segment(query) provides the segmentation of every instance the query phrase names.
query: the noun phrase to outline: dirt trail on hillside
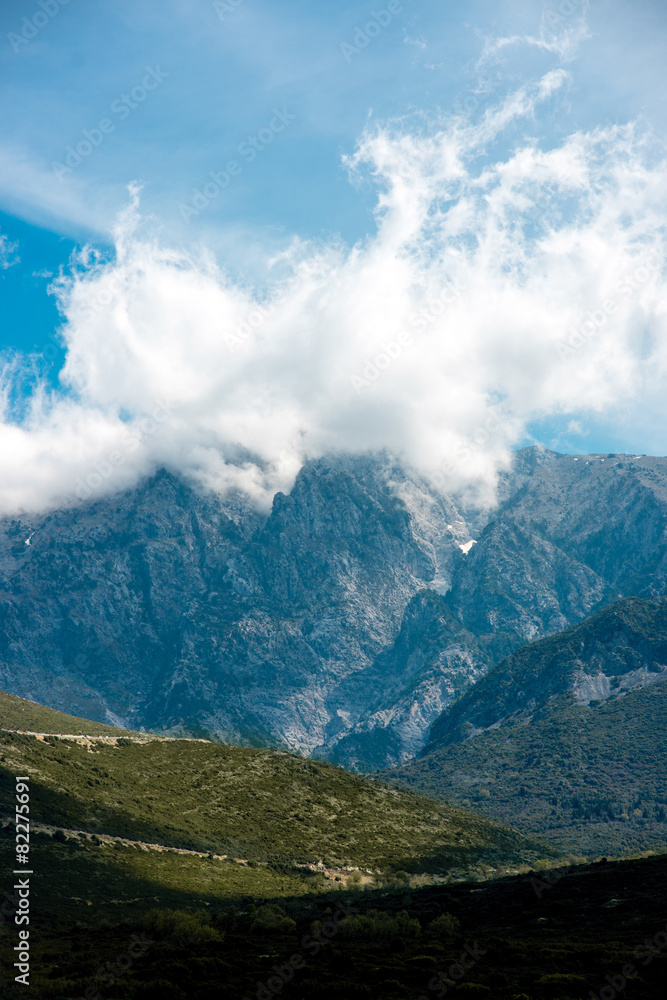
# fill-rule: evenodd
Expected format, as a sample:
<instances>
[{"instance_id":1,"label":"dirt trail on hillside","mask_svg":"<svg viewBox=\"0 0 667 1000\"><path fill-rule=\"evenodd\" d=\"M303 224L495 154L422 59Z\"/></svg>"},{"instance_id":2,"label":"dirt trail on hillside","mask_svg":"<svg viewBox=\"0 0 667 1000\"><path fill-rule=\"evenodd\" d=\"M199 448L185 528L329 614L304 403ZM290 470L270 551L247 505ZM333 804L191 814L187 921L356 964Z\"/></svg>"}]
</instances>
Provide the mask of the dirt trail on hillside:
<instances>
[{"instance_id":1,"label":"dirt trail on hillside","mask_svg":"<svg viewBox=\"0 0 667 1000\"><path fill-rule=\"evenodd\" d=\"M58 831L73 840L84 841L102 846L112 847L116 844L146 851L155 851L160 853L171 852L177 854L214 860L227 860L248 867L249 860L228 855L175 847L151 842L146 842L105 834L76 829L64 828L31 820L30 824L31 832L48 834L52 836ZM343 881L355 871L361 871L361 878L358 884L369 884L373 882L375 873L365 870L352 867L338 868L326 868L322 862L312 863L295 863L294 867L321 874L331 881ZM14 816L0 817L0 824L13 823ZM268 862L253 862L263 867L268 867Z\"/></svg>"},{"instance_id":2,"label":"dirt trail on hillside","mask_svg":"<svg viewBox=\"0 0 667 1000\"><path fill-rule=\"evenodd\" d=\"M181 741L207 743L213 742L202 738L170 736L149 733L134 735L98 735L54 733L12 729L0 728L0 732L10 733L20 735L31 735L42 741L46 738L54 738L75 741L82 745L89 745L94 742L100 742L112 746L117 746L119 740L135 742L140 744L158 741Z\"/></svg>"}]
</instances>

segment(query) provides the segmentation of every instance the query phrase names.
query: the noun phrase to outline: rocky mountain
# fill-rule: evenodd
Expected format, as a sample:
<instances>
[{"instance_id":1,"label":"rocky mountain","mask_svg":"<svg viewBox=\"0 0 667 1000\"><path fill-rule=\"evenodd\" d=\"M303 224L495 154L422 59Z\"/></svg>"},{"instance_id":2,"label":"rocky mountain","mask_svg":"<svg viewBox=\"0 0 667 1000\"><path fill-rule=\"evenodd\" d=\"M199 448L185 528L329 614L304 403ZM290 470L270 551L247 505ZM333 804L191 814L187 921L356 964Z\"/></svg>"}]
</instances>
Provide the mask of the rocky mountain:
<instances>
[{"instance_id":1,"label":"rocky mountain","mask_svg":"<svg viewBox=\"0 0 667 1000\"><path fill-rule=\"evenodd\" d=\"M619 697L649 684L667 681L667 601L659 598L649 599L624 599L577 626L521 648L492 670L435 722L425 752L444 744L466 738L509 721L529 721L548 713L554 700L566 694L576 703L588 705Z\"/></svg>"},{"instance_id":2,"label":"rocky mountain","mask_svg":"<svg viewBox=\"0 0 667 1000\"><path fill-rule=\"evenodd\" d=\"M0 534L0 682L12 692L79 715L127 726L207 732L231 742L286 745L306 753L333 743L357 721L376 694L367 684L354 682L397 637L404 609L416 592L430 585L446 589L468 528L452 501L435 495L383 457L312 462L303 469L290 495L277 494L270 514L261 516L244 498L203 495L164 470L137 489L42 517L2 522ZM433 707L422 724L427 727L449 699L447 678L435 689Z\"/></svg>"},{"instance_id":3,"label":"rocky mountain","mask_svg":"<svg viewBox=\"0 0 667 1000\"><path fill-rule=\"evenodd\" d=\"M306 463L289 495L276 494L270 513L259 513L245 497L204 494L164 469L135 489L41 516L0 521L0 686L67 712L130 728L207 734L230 742L287 747L361 770L404 762L422 749L433 721L493 665L526 643L571 626L622 597L665 594L667 506L667 459L619 456L567 456L531 447L517 453L512 467L500 478L497 507L485 510L463 497L446 497L384 455L331 457Z\"/></svg>"},{"instance_id":4,"label":"rocky mountain","mask_svg":"<svg viewBox=\"0 0 667 1000\"><path fill-rule=\"evenodd\" d=\"M665 593L667 561L667 459L624 456L569 456L528 448L518 454L513 468L501 485L507 499L490 519L466 563L466 571L455 579L450 597L465 625L478 635L491 634L497 650L503 634L511 646L553 633L569 626L622 596L646 596Z\"/></svg>"},{"instance_id":5,"label":"rocky mountain","mask_svg":"<svg viewBox=\"0 0 667 1000\"><path fill-rule=\"evenodd\" d=\"M433 590L421 590L409 602L403 615L400 631L393 644L379 654L367 671L344 686L341 693L346 695L353 685L369 685L375 696L363 718L338 740L330 752L331 760L362 768L415 755L421 748L430 722L441 706L453 702L482 675L489 658L476 639L459 621L447 599Z\"/></svg>"},{"instance_id":6,"label":"rocky mountain","mask_svg":"<svg viewBox=\"0 0 667 1000\"><path fill-rule=\"evenodd\" d=\"M538 830L565 850L593 851L667 847L667 790L663 781L667 768L667 598L627 598L559 634L524 646L492 669L438 719L420 757L391 773L398 783L461 805L473 805L487 816L511 821L526 832Z\"/></svg>"}]
</instances>

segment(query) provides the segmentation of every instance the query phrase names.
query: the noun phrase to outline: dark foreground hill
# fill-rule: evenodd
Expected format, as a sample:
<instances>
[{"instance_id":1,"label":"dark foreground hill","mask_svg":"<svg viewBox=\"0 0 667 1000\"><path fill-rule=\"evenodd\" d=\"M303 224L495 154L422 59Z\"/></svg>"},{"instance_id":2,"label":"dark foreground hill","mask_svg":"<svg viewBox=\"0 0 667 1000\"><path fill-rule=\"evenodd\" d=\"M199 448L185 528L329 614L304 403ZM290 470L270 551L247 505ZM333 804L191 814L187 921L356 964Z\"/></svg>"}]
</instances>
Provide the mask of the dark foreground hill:
<instances>
[{"instance_id":1,"label":"dark foreground hill","mask_svg":"<svg viewBox=\"0 0 667 1000\"><path fill-rule=\"evenodd\" d=\"M502 662L437 720L422 756L391 773L398 783L459 805L472 806L486 815L549 838L563 849L590 854L667 846L667 602L662 599L626 599L562 633L525 646Z\"/></svg>"},{"instance_id":2,"label":"dark foreground hill","mask_svg":"<svg viewBox=\"0 0 667 1000\"><path fill-rule=\"evenodd\" d=\"M38 837L35 848L43 868L82 893L76 917L61 903L55 882L34 880L30 989L10 981L16 935L12 924L0 936L0 955L4 976L2 997L12 1000L29 996L49 1000L84 997L125 1000L217 1000L220 996L251 1000L270 1000L279 995L287 1000L417 1000L447 996L481 1000L585 1000L619 995L625 1000L662 999L667 975L666 856L595 864L530 873L477 884L295 894L290 891L223 896L218 890L211 863L191 872L191 884L166 890L153 879L132 873L127 859L125 878L118 877L108 886L116 894L151 897L152 909L122 911L96 903L99 885L109 873L97 869L97 885L89 879L96 869L92 859L83 884L80 877L88 850ZM4 861L14 845L0 836L0 852Z\"/></svg>"}]
</instances>

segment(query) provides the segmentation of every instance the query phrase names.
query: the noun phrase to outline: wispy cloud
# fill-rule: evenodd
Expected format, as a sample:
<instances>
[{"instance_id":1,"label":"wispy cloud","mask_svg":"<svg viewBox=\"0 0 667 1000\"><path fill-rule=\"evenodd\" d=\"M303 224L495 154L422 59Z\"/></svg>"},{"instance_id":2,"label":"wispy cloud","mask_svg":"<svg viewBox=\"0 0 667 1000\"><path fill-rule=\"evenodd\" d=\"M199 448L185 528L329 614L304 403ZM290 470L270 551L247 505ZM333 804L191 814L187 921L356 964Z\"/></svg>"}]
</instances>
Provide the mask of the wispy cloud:
<instances>
[{"instance_id":1,"label":"wispy cloud","mask_svg":"<svg viewBox=\"0 0 667 1000\"><path fill-rule=\"evenodd\" d=\"M16 251L18 250L18 242L11 242L6 234L0 233L0 270L5 270L19 263L20 259Z\"/></svg>"},{"instance_id":2,"label":"wispy cloud","mask_svg":"<svg viewBox=\"0 0 667 1000\"><path fill-rule=\"evenodd\" d=\"M508 49L524 46L533 47L548 53L555 54L562 62L570 62L576 57L582 43L591 37L586 17L586 13L589 7L588 0L566 0L559 4L546 4L543 11L538 35L518 34L496 38L487 38L478 65L479 71L490 63L497 62Z\"/></svg>"},{"instance_id":3,"label":"wispy cloud","mask_svg":"<svg viewBox=\"0 0 667 1000\"><path fill-rule=\"evenodd\" d=\"M428 46L425 40L421 37L412 38L406 34L404 38L404 43L418 48L423 50L427 49Z\"/></svg>"},{"instance_id":4,"label":"wispy cloud","mask_svg":"<svg viewBox=\"0 0 667 1000\"><path fill-rule=\"evenodd\" d=\"M12 143L0 144L0 199L5 209L30 219L52 222L56 220L65 224L66 228L77 228L89 232L106 233L114 217L107 206L107 192L99 185L92 191L77 178L58 181L54 174L25 148Z\"/></svg>"}]
</instances>

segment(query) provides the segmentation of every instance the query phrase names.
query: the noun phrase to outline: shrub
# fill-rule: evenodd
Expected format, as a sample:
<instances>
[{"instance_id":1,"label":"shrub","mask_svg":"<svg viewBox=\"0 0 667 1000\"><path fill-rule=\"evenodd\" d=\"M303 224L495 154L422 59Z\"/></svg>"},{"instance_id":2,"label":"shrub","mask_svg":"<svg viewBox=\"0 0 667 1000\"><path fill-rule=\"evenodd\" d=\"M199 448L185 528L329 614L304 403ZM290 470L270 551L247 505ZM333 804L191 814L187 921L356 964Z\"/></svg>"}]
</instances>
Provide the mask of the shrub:
<instances>
[{"instance_id":1,"label":"shrub","mask_svg":"<svg viewBox=\"0 0 667 1000\"><path fill-rule=\"evenodd\" d=\"M457 918L447 912L441 914L430 923L427 928L428 934L441 939L454 938L460 929L460 922Z\"/></svg>"},{"instance_id":2,"label":"shrub","mask_svg":"<svg viewBox=\"0 0 667 1000\"><path fill-rule=\"evenodd\" d=\"M347 917L340 922L340 931L342 937L383 947L387 947L392 944L397 942L405 944L414 942L421 933L421 927L418 920L410 917L407 911L402 911L394 916L383 911L375 910L371 910L357 916Z\"/></svg>"},{"instance_id":3,"label":"shrub","mask_svg":"<svg viewBox=\"0 0 667 1000\"><path fill-rule=\"evenodd\" d=\"M296 924L278 904L266 904L259 907L256 912L255 917L250 929L254 933L289 933L296 930Z\"/></svg>"},{"instance_id":4,"label":"shrub","mask_svg":"<svg viewBox=\"0 0 667 1000\"><path fill-rule=\"evenodd\" d=\"M209 925L208 915L202 912L193 912L155 908L149 911L145 916L143 920L144 925L157 936L163 938L167 937L177 939L180 944L200 944L204 942L221 942L224 938L224 933L217 930Z\"/></svg>"},{"instance_id":5,"label":"shrub","mask_svg":"<svg viewBox=\"0 0 667 1000\"><path fill-rule=\"evenodd\" d=\"M549 973L542 976L537 980L538 984L549 984L553 985L585 986L587 982L586 977L575 973Z\"/></svg>"}]
</instances>

